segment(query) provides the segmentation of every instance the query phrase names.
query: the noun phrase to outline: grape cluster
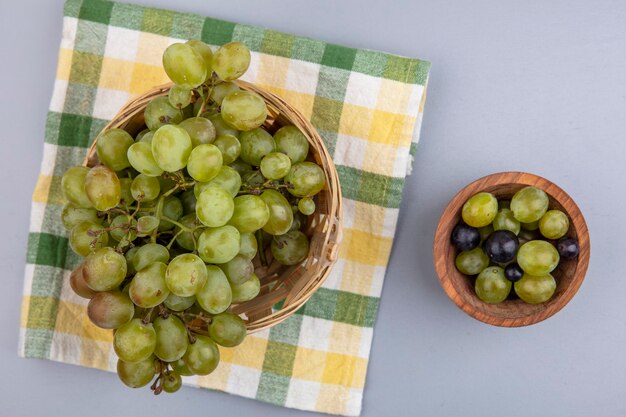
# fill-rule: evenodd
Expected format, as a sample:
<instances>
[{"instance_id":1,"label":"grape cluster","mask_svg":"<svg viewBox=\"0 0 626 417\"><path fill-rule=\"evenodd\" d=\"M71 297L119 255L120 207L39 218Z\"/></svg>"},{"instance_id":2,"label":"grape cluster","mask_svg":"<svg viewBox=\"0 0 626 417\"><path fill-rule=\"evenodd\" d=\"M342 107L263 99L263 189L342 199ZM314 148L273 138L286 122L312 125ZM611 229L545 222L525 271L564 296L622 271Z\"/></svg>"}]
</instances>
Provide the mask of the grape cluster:
<instances>
[{"instance_id":1,"label":"grape cluster","mask_svg":"<svg viewBox=\"0 0 626 417\"><path fill-rule=\"evenodd\" d=\"M528 303L535 304L547 301L552 297L556 289L556 282L551 273L559 264L561 259L573 259L578 255L579 247L575 239L565 237L569 230L569 217L560 210L549 210L549 198L543 190L529 186L521 189L508 201L498 201L492 193L482 192L471 197L462 208L462 222L456 225L451 236L452 243L461 251L456 257L455 262L456 268L462 273L468 275L476 275L475 290L478 298L487 303L500 303L513 294ZM556 245L550 242L560 239Z\"/></svg>"},{"instance_id":2,"label":"grape cluster","mask_svg":"<svg viewBox=\"0 0 626 417\"><path fill-rule=\"evenodd\" d=\"M259 295L261 284L254 265L267 265L272 258L281 265L297 265L308 257L309 238L300 230L315 210L315 195L325 187L325 173L309 156L309 143L296 126L284 126L272 133L263 127L268 113L264 100L255 93L241 90L233 81L246 72L250 62L250 52L244 44L232 41L216 50L198 40L170 45L163 54L163 67L174 83L167 96L156 97L145 106L144 117L147 128L133 138L125 129L106 129L97 139L96 150L100 164L91 168L80 166L70 167L62 177L62 191L68 202L62 212L62 223L69 232L70 247L85 260L71 273L70 284L77 295L88 299L89 319L100 328L115 329L113 347L119 358L117 369L120 379L130 387L142 387L154 381L151 387L155 393L177 391L182 383L181 376L210 374L218 365L220 356L218 345L230 347L240 344L247 333L244 319L228 311L231 305L248 301Z\"/></svg>"}]
</instances>

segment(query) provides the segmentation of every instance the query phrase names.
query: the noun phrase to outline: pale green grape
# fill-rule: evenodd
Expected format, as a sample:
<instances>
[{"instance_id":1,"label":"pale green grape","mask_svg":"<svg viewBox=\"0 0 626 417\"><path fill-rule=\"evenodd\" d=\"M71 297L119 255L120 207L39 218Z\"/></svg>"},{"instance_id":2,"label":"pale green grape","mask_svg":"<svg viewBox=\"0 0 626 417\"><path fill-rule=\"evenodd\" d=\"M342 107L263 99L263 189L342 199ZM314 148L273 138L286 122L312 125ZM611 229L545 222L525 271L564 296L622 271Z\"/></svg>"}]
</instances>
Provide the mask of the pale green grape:
<instances>
[{"instance_id":1,"label":"pale green grape","mask_svg":"<svg viewBox=\"0 0 626 417\"><path fill-rule=\"evenodd\" d=\"M207 80L211 77L213 71L212 68L212 58L213 54L211 48L205 43L200 40L194 39L185 42L194 49L202 58L204 62L205 66L207 70Z\"/></svg>"},{"instance_id":2,"label":"pale green grape","mask_svg":"<svg viewBox=\"0 0 626 417\"><path fill-rule=\"evenodd\" d=\"M159 219L153 216L141 216L137 221L137 235L141 237L150 235L157 229L159 225Z\"/></svg>"},{"instance_id":3,"label":"pale green grape","mask_svg":"<svg viewBox=\"0 0 626 417\"><path fill-rule=\"evenodd\" d=\"M219 363L220 357L219 349L213 340L207 336L199 335L195 335L195 342L189 345L183 359L189 370L193 373L199 375L207 375L214 371Z\"/></svg>"},{"instance_id":4,"label":"pale green grape","mask_svg":"<svg viewBox=\"0 0 626 417\"><path fill-rule=\"evenodd\" d=\"M164 392L171 393L177 392L181 388L182 384L182 380L181 376L177 373L173 372L169 372L164 375L162 383L162 387Z\"/></svg>"},{"instance_id":5,"label":"pale green grape","mask_svg":"<svg viewBox=\"0 0 626 417\"><path fill-rule=\"evenodd\" d=\"M253 171L253 167L249 164L239 159L234 160L229 166L237 171L242 177L247 174ZM240 147L239 150L240 152Z\"/></svg>"},{"instance_id":6,"label":"pale green grape","mask_svg":"<svg viewBox=\"0 0 626 417\"><path fill-rule=\"evenodd\" d=\"M207 182L216 177L221 169L223 161L222 154L217 146L210 144L203 144L193 148L190 154L187 165L187 169L190 176L197 181L203 182Z\"/></svg>"},{"instance_id":7,"label":"pale green grape","mask_svg":"<svg viewBox=\"0 0 626 417\"><path fill-rule=\"evenodd\" d=\"M215 265L206 265L208 279L205 284L196 295L197 302L205 311L211 314L217 314L223 312L230 306L232 298L232 293L227 279L223 271Z\"/></svg>"},{"instance_id":8,"label":"pale green grape","mask_svg":"<svg viewBox=\"0 0 626 417\"><path fill-rule=\"evenodd\" d=\"M159 244L153 243L148 243L140 247L133 259L133 264L136 271L140 271L141 270L149 265L154 262L158 262L167 263L169 260L169 253L166 247Z\"/></svg>"},{"instance_id":9,"label":"pale green grape","mask_svg":"<svg viewBox=\"0 0 626 417\"><path fill-rule=\"evenodd\" d=\"M264 156L260 163L260 170L265 177L271 180L277 180L286 176L289 172L291 168L291 161L289 157L283 153L273 152Z\"/></svg>"},{"instance_id":10,"label":"pale green grape","mask_svg":"<svg viewBox=\"0 0 626 417\"><path fill-rule=\"evenodd\" d=\"M120 184L120 193L121 197L120 201L120 205L127 207L135 201L130 190L132 182L132 179L127 177L119 178Z\"/></svg>"},{"instance_id":11,"label":"pale green grape","mask_svg":"<svg viewBox=\"0 0 626 417\"><path fill-rule=\"evenodd\" d=\"M225 263L229 261L236 256L240 248L240 232L233 226L227 225L222 227L205 229L198 239L198 251L199 255L205 262L218 264Z\"/></svg>"},{"instance_id":12,"label":"pale green grape","mask_svg":"<svg viewBox=\"0 0 626 417\"><path fill-rule=\"evenodd\" d=\"M317 194L324 188L326 181L325 175L322 169L316 164L312 162L300 162L293 165L292 166L290 171L285 178L285 183L290 184L292 188L288 188L289 193L297 197L311 197Z\"/></svg>"},{"instance_id":13,"label":"pale green grape","mask_svg":"<svg viewBox=\"0 0 626 417\"><path fill-rule=\"evenodd\" d=\"M253 299L259 294L260 290L260 281L256 274L252 274L252 275L248 280L241 284L237 285L231 284L232 298L232 302L233 304L245 302Z\"/></svg>"},{"instance_id":14,"label":"pale green grape","mask_svg":"<svg viewBox=\"0 0 626 417\"><path fill-rule=\"evenodd\" d=\"M165 280L167 266L162 262L153 262L138 271L135 275L130 284L129 291L129 295L134 304L143 308L152 308L162 303L169 296L169 290Z\"/></svg>"},{"instance_id":15,"label":"pale green grape","mask_svg":"<svg viewBox=\"0 0 626 417\"><path fill-rule=\"evenodd\" d=\"M209 334L212 339L221 346L230 347L236 346L242 343L246 335L246 329L245 322L237 315L228 312L224 312L214 316L209 327Z\"/></svg>"},{"instance_id":16,"label":"pale green grape","mask_svg":"<svg viewBox=\"0 0 626 417\"><path fill-rule=\"evenodd\" d=\"M151 144L154 133L155 132L148 129L146 129L147 131L147 133L142 136L141 137L141 138L136 140L136 143L144 143Z\"/></svg>"},{"instance_id":17,"label":"pale green grape","mask_svg":"<svg viewBox=\"0 0 626 417\"><path fill-rule=\"evenodd\" d=\"M85 178L85 191L93 207L100 211L105 211L115 207L120 203L121 197L121 186L118 178L114 171L104 165L100 165L90 169Z\"/></svg>"},{"instance_id":18,"label":"pale green grape","mask_svg":"<svg viewBox=\"0 0 626 417\"><path fill-rule=\"evenodd\" d=\"M533 221L535 222L525 223L521 223L521 228L522 228L529 231L534 231L538 229L539 227L539 221Z\"/></svg>"},{"instance_id":19,"label":"pale green grape","mask_svg":"<svg viewBox=\"0 0 626 417\"><path fill-rule=\"evenodd\" d=\"M186 130L178 126L172 125L164 125L155 132L152 142L152 153L156 162L159 167L168 172L175 172L185 167L192 149L192 142Z\"/></svg>"},{"instance_id":20,"label":"pale green grape","mask_svg":"<svg viewBox=\"0 0 626 417\"><path fill-rule=\"evenodd\" d=\"M250 260L252 260L256 255L258 248L258 244L256 238L252 232L245 232L240 234L241 240L239 254Z\"/></svg>"},{"instance_id":21,"label":"pale green grape","mask_svg":"<svg viewBox=\"0 0 626 417\"><path fill-rule=\"evenodd\" d=\"M313 214L315 211L316 207L315 203L313 199L308 197L307 197L300 199L298 203L298 208L299 212L307 216Z\"/></svg>"},{"instance_id":22,"label":"pale green grape","mask_svg":"<svg viewBox=\"0 0 626 417\"><path fill-rule=\"evenodd\" d=\"M493 266L485 269L479 274L475 282L475 290L477 295L480 300L486 303L491 304L499 303L505 300L510 292L512 284L505 276L503 268Z\"/></svg>"},{"instance_id":23,"label":"pale green grape","mask_svg":"<svg viewBox=\"0 0 626 417\"><path fill-rule=\"evenodd\" d=\"M189 369L184 361L184 359L180 359L178 360L170 363L170 365L173 371L180 375L186 376L190 376L193 375L193 372L189 370Z\"/></svg>"},{"instance_id":24,"label":"pale green grape","mask_svg":"<svg viewBox=\"0 0 626 417\"><path fill-rule=\"evenodd\" d=\"M127 152L129 148L134 142L133 138L125 130L117 128L106 130L102 135L97 138L96 149L99 161L110 168L114 171L119 171L130 166L127 156Z\"/></svg>"},{"instance_id":25,"label":"pale green grape","mask_svg":"<svg viewBox=\"0 0 626 417\"><path fill-rule=\"evenodd\" d=\"M218 147L223 157L223 163L226 165L233 163L239 156L241 152L241 145L238 139L234 136L228 134L226 135L221 135L216 138L213 144Z\"/></svg>"},{"instance_id":26,"label":"pale green grape","mask_svg":"<svg viewBox=\"0 0 626 417\"><path fill-rule=\"evenodd\" d=\"M198 197L196 207L196 215L201 223L209 227L217 227L225 225L232 217L235 209L235 203L230 193L221 187L210 186L204 188Z\"/></svg>"},{"instance_id":27,"label":"pale green grape","mask_svg":"<svg viewBox=\"0 0 626 417\"><path fill-rule=\"evenodd\" d=\"M85 178L90 169L82 166L75 166L66 170L62 178L61 185L64 197L71 203L82 208L89 208L93 206L89 199L85 190Z\"/></svg>"},{"instance_id":28,"label":"pale green grape","mask_svg":"<svg viewBox=\"0 0 626 417\"><path fill-rule=\"evenodd\" d=\"M169 196L164 200L162 212L163 216L174 221L178 221L183 214L183 207L181 201L175 196ZM158 228L159 231L164 231L173 229L175 226L174 224L164 218L162 218Z\"/></svg>"},{"instance_id":29,"label":"pale green grape","mask_svg":"<svg viewBox=\"0 0 626 417\"><path fill-rule=\"evenodd\" d=\"M559 239L567 234L569 227L569 220L566 214L559 210L548 210L539 221L539 229L542 235L548 239Z\"/></svg>"},{"instance_id":30,"label":"pale green grape","mask_svg":"<svg viewBox=\"0 0 626 417\"><path fill-rule=\"evenodd\" d=\"M241 186L242 181L238 172L229 166L222 166L217 176L210 181L205 183L196 183L194 187L194 193L197 198L205 188L214 186L222 188L228 191L232 197L237 196Z\"/></svg>"},{"instance_id":31,"label":"pale green grape","mask_svg":"<svg viewBox=\"0 0 626 417\"><path fill-rule=\"evenodd\" d=\"M82 208L77 206L72 203L67 203L63 208L61 215L61 220L63 225L66 230L71 230L75 226L80 223L85 222L90 222L98 224L102 223L102 219L98 217L97 211L92 208Z\"/></svg>"},{"instance_id":32,"label":"pale green grape","mask_svg":"<svg viewBox=\"0 0 626 417\"><path fill-rule=\"evenodd\" d=\"M135 363L143 361L151 357L155 349L157 342L157 337L155 329L151 323L144 324L141 319L135 318L117 329L114 335L113 343L114 349L118 357L123 361L129 363Z\"/></svg>"},{"instance_id":33,"label":"pale green grape","mask_svg":"<svg viewBox=\"0 0 626 417\"><path fill-rule=\"evenodd\" d=\"M114 218L110 225L111 230L109 231L111 237L119 242L123 243L126 247L131 241L135 240L137 236L136 232L137 220L128 215L123 214Z\"/></svg>"},{"instance_id":34,"label":"pale green grape","mask_svg":"<svg viewBox=\"0 0 626 417\"><path fill-rule=\"evenodd\" d=\"M118 359L117 366L117 373L121 381L127 386L131 388L139 388L148 385L154 377L156 370L154 361L155 361L154 357L151 357L143 361L136 363L128 363Z\"/></svg>"},{"instance_id":35,"label":"pale green grape","mask_svg":"<svg viewBox=\"0 0 626 417\"><path fill-rule=\"evenodd\" d=\"M228 262L220 265L219 266L224 273L229 282L236 285L241 284L249 279L254 272L254 266L250 259L242 255L239 254Z\"/></svg>"},{"instance_id":36,"label":"pale green grape","mask_svg":"<svg viewBox=\"0 0 626 417\"><path fill-rule=\"evenodd\" d=\"M194 147L204 144L208 144L213 143L216 137L216 130L210 120L203 117L191 117L181 122L179 126L185 130L188 134Z\"/></svg>"},{"instance_id":37,"label":"pale green grape","mask_svg":"<svg viewBox=\"0 0 626 417\"><path fill-rule=\"evenodd\" d=\"M94 295L89 302L87 309L87 313L89 318L92 323L99 327L107 329L115 329L130 321L134 314L134 306L128 295L116 290L114 291L99 292Z\"/></svg>"},{"instance_id":38,"label":"pale green grape","mask_svg":"<svg viewBox=\"0 0 626 417\"><path fill-rule=\"evenodd\" d=\"M213 101L219 105L221 105L223 100L225 96L232 92L236 91L240 91L239 87L236 83L232 82L221 82L214 86L212 91L210 97Z\"/></svg>"},{"instance_id":39,"label":"pale green grape","mask_svg":"<svg viewBox=\"0 0 626 417\"><path fill-rule=\"evenodd\" d=\"M278 191L271 189L267 189L262 193L260 197L266 204L269 210L269 218L263 228L263 230L272 235L281 235L289 231L293 222L293 212L289 203L285 197Z\"/></svg>"},{"instance_id":40,"label":"pale green grape","mask_svg":"<svg viewBox=\"0 0 626 417\"><path fill-rule=\"evenodd\" d=\"M188 346L188 338L185 326L179 318L170 314L167 318L157 317L154 321L154 327L156 334L156 344L154 354L160 359L167 362L172 362L182 358Z\"/></svg>"},{"instance_id":41,"label":"pale green grape","mask_svg":"<svg viewBox=\"0 0 626 417\"><path fill-rule=\"evenodd\" d=\"M90 299L96 294L96 291L93 291L86 283L84 279L83 272L83 265L78 266L70 275L69 283L74 293L83 298Z\"/></svg>"},{"instance_id":42,"label":"pale green grape","mask_svg":"<svg viewBox=\"0 0 626 417\"><path fill-rule=\"evenodd\" d=\"M248 131L257 128L263 124L267 116L267 106L263 99L255 93L248 91L238 91L230 93L223 99L221 109L221 116L227 123L239 130Z\"/></svg>"},{"instance_id":43,"label":"pale green grape","mask_svg":"<svg viewBox=\"0 0 626 417\"><path fill-rule=\"evenodd\" d=\"M538 304L548 301L553 295L556 289L556 282L554 278L550 273L542 276L535 276L525 273L520 280L514 283L514 288L517 295L524 301L531 304Z\"/></svg>"},{"instance_id":44,"label":"pale green grape","mask_svg":"<svg viewBox=\"0 0 626 417\"><path fill-rule=\"evenodd\" d=\"M489 225L494 219L498 211L498 204L497 200L493 194L485 192L481 192L472 196L464 205L462 209L462 217L464 222L470 226L478 228Z\"/></svg>"},{"instance_id":45,"label":"pale green grape","mask_svg":"<svg viewBox=\"0 0 626 417\"><path fill-rule=\"evenodd\" d=\"M188 88L178 85L173 85L170 89L168 95L168 99L170 104L174 107L178 109L182 109L188 106L191 102L193 95L192 90Z\"/></svg>"},{"instance_id":46,"label":"pale green grape","mask_svg":"<svg viewBox=\"0 0 626 417\"><path fill-rule=\"evenodd\" d=\"M520 231L520 223L513 215L512 211L507 208L501 208L496 215L492 223L494 230L508 230L512 232L517 235Z\"/></svg>"},{"instance_id":47,"label":"pale green grape","mask_svg":"<svg viewBox=\"0 0 626 417\"><path fill-rule=\"evenodd\" d=\"M489 259L481 247L477 247L471 250L460 252L456 257L455 262L456 268L462 273L468 275L476 275L489 266Z\"/></svg>"},{"instance_id":48,"label":"pale green grape","mask_svg":"<svg viewBox=\"0 0 626 417\"><path fill-rule=\"evenodd\" d=\"M528 186L516 192L511 201L510 207L513 214L518 221L525 223L529 223L537 221L541 219L548 209L549 201L547 194L542 190L536 187Z\"/></svg>"},{"instance_id":49,"label":"pale green grape","mask_svg":"<svg viewBox=\"0 0 626 417\"><path fill-rule=\"evenodd\" d=\"M137 246L133 246L132 248L128 249L124 255L126 261L127 267L127 277L135 274L136 272L133 262L134 257L136 253L139 249L141 247Z\"/></svg>"},{"instance_id":50,"label":"pale green grape","mask_svg":"<svg viewBox=\"0 0 626 417\"><path fill-rule=\"evenodd\" d=\"M140 174L132 180L131 188L131 192L134 199L138 201L150 201L155 199L159 196L160 190L160 184L158 180L154 177L148 176L144 174Z\"/></svg>"},{"instance_id":51,"label":"pale green grape","mask_svg":"<svg viewBox=\"0 0 626 417\"><path fill-rule=\"evenodd\" d=\"M146 128L138 133L135 138L135 141L138 142L142 141L142 140L145 136L151 132L150 130Z\"/></svg>"},{"instance_id":52,"label":"pale green grape","mask_svg":"<svg viewBox=\"0 0 626 417\"><path fill-rule=\"evenodd\" d=\"M214 126L217 136L226 135L231 135L239 138L240 134L239 130L229 125L222 117L220 113L216 113L209 116L208 118Z\"/></svg>"},{"instance_id":53,"label":"pale green grape","mask_svg":"<svg viewBox=\"0 0 626 417\"><path fill-rule=\"evenodd\" d=\"M265 130L261 128L256 128L242 133L240 137L241 147L241 152L240 156L242 160L254 166L259 166L263 157L276 151L276 145L271 135Z\"/></svg>"},{"instance_id":54,"label":"pale green grape","mask_svg":"<svg viewBox=\"0 0 626 417\"><path fill-rule=\"evenodd\" d=\"M197 200L193 189L188 189L182 193L178 196L183 206L183 213L186 214L195 213L196 209Z\"/></svg>"},{"instance_id":55,"label":"pale green grape","mask_svg":"<svg viewBox=\"0 0 626 417\"><path fill-rule=\"evenodd\" d=\"M194 235L195 237L195 243L202 232L202 229L196 227L200 224L196 220L196 213L190 213L185 215L179 219L179 223L186 227L190 229L196 229L192 237L192 232L182 231L178 226L174 229L177 236L176 241L178 245L187 250L191 251L195 250Z\"/></svg>"},{"instance_id":56,"label":"pale green grape","mask_svg":"<svg viewBox=\"0 0 626 417\"><path fill-rule=\"evenodd\" d=\"M309 251L309 241L306 235L299 231L291 231L279 236L274 236L271 245L271 251L273 256L280 264L287 265L295 265L300 263L306 259Z\"/></svg>"},{"instance_id":57,"label":"pale green grape","mask_svg":"<svg viewBox=\"0 0 626 417\"><path fill-rule=\"evenodd\" d=\"M242 76L249 67L251 58L250 52L246 45L240 42L230 42L219 47L212 57L212 68L213 70L221 80L228 81L234 80Z\"/></svg>"},{"instance_id":58,"label":"pale green grape","mask_svg":"<svg viewBox=\"0 0 626 417\"><path fill-rule=\"evenodd\" d=\"M127 154L131 166L142 174L150 176L157 176L162 174L163 170L157 164L152 153L151 140L149 143L143 142L139 142L134 144L129 147Z\"/></svg>"},{"instance_id":59,"label":"pale green grape","mask_svg":"<svg viewBox=\"0 0 626 417\"><path fill-rule=\"evenodd\" d=\"M70 246L74 252L81 256L85 257L94 251L106 246L108 242L108 234L102 225L88 221L83 221L72 228L70 232L69 241Z\"/></svg>"},{"instance_id":60,"label":"pale green grape","mask_svg":"<svg viewBox=\"0 0 626 417\"><path fill-rule=\"evenodd\" d=\"M164 302L165 306L171 310L179 312L187 309L193 305L196 300L195 296L185 297L181 297L174 294L170 292L170 293Z\"/></svg>"},{"instance_id":61,"label":"pale green grape","mask_svg":"<svg viewBox=\"0 0 626 417\"><path fill-rule=\"evenodd\" d=\"M541 240L532 240L520 246L517 255L517 262L524 272L530 275L539 276L543 276L547 275L557 267L560 259L557 249L549 242Z\"/></svg>"},{"instance_id":62,"label":"pale green grape","mask_svg":"<svg viewBox=\"0 0 626 417\"><path fill-rule=\"evenodd\" d=\"M242 195L234 198L234 211L229 223L237 228L241 232L253 232L264 227L267 223L270 217L270 210L264 200L257 196L251 195Z\"/></svg>"},{"instance_id":63,"label":"pale green grape","mask_svg":"<svg viewBox=\"0 0 626 417\"><path fill-rule=\"evenodd\" d=\"M175 43L167 48L163 55L163 66L168 77L176 84L189 89L195 88L204 82L207 77L207 66L202 56L189 44Z\"/></svg>"},{"instance_id":64,"label":"pale green grape","mask_svg":"<svg viewBox=\"0 0 626 417\"><path fill-rule=\"evenodd\" d=\"M277 130L273 136L277 146L277 150L287 155L294 164L305 160L308 154L309 148L309 144L306 138L298 128L290 125L291 126L284 126Z\"/></svg>"},{"instance_id":65,"label":"pale green grape","mask_svg":"<svg viewBox=\"0 0 626 417\"><path fill-rule=\"evenodd\" d=\"M203 287L207 280L207 273L205 265L201 258L196 255L190 253L186 253L177 256L168 264L165 276L166 283L171 292L182 297L188 297L194 295Z\"/></svg>"},{"instance_id":66,"label":"pale green grape","mask_svg":"<svg viewBox=\"0 0 626 417\"><path fill-rule=\"evenodd\" d=\"M257 188L261 189L265 188L264 185L267 181L267 180L259 170L253 170L243 175L242 178L242 183L247 187Z\"/></svg>"},{"instance_id":67,"label":"pale green grape","mask_svg":"<svg viewBox=\"0 0 626 417\"><path fill-rule=\"evenodd\" d=\"M170 104L168 97L160 96L153 99L148 103L144 112L144 117L146 125L152 132L167 124L175 124L179 123L184 119L181 111Z\"/></svg>"}]
</instances>

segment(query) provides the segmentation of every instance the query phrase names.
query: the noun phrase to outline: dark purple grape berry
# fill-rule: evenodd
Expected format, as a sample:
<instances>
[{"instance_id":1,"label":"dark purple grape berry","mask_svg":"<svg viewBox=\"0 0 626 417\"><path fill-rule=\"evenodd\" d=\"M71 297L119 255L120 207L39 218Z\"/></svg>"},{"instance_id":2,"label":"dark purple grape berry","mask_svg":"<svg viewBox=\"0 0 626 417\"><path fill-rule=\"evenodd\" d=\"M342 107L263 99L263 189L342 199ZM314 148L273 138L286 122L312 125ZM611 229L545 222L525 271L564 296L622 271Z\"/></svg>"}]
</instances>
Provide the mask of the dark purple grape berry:
<instances>
[{"instance_id":1,"label":"dark purple grape berry","mask_svg":"<svg viewBox=\"0 0 626 417\"><path fill-rule=\"evenodd\" d=\"M567 260L573 259L577 257L579 253L579 246L576 240L571 238L564 238L558 241L557 247L560 257Z\"/></svg>"},{"instance_id":2,"label":"dark purple grape berry","mask_svg":"<svg viewBox=\"0 0 626 417\"><path fill-rule=\"evenodd\" d=\"M481 238L480 233L477 229L470 226L466 224L461 222L455 226L452 232L451 239L453 245L462 251L466 251L471 250L475 248L479 245Z\"/></svg>"},{"instance_id":3,"label":"dark purple grape berry","mask_svg":"<svg viewBox=\"0 0 626 417\"><path fill-rule=\"evenodd\" d=\"M489 258L494 262L502 264L510 262L515 258L519 245L519 241L516 235L512 232L508 230L499 230L492 232L484 243L484 249Z\"/></svg>"},{"instance_id":4,"label":"dark purple grape berry","mask_svg":"<svg viewBox=\"0 0 626 417\"><path fill-rule=\"evenodd\" d=\"M514 282L518 281L519 280L523 277L523 271L520 266L516 263L511 263L505 267L504 272L505 276L509 281Z\"/></svg>"}]
</instances>

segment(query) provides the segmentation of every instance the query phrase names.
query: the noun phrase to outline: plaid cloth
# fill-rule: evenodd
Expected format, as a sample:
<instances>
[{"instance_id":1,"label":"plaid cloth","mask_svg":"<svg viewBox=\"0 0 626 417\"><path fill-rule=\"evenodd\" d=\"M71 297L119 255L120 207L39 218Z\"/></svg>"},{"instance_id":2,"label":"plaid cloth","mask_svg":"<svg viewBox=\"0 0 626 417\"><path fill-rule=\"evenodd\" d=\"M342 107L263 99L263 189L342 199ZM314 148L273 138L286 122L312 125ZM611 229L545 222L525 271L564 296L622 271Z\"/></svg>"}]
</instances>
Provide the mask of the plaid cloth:
<instances>
[{"instance_id":1,"label":"plaid cloth","mask_svg":"<svg viewBox=\"0 0 626 417\"><path fill-rule=\"evenodd\" d=\"M69 271L81 261L68 247L68 240L59 218L64 202L60 186L62 173L70 166L81 163L90 142L126 101L167 80L160 63L163 50L171 43L197 37L214 46L233 40L245 42L253 52L246 79L282 96L310 119L322 135L338 169L344 198L344 239L337 264L324 286L318 290L305 306L279 326L251 335L237 348L221 348L222 362L213 375L185 378L187 385L215 389L288 407L345 415L359 415L378 304L393 240L404 183L418 137L426 85L430 64L424 61L326 43L251 26L194 15L98 0L67 0L54 90L46 125L43 160L33 199L23 298L19 354L113 371L117 360L111 345L112 333L91 325L86 314L86 300L73 295L68 283Z\"/></svg>"}]
</instances>

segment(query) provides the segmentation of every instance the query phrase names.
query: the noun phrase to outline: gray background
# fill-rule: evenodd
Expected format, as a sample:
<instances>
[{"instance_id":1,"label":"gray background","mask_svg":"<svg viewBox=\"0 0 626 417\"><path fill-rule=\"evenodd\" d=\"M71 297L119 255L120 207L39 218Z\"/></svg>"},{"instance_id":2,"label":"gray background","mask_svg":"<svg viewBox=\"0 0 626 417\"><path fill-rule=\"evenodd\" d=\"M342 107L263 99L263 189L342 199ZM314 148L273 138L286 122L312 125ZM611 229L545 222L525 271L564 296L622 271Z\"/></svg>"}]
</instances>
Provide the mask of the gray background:
<instances>
[{"instance_id":1,"label":"gray background","mask_svg":"<svg viewBox=\"0 0 626 417\"><path fill-rule=\"evenodd\" d=\"M357 47L365 47L428 59L433 63L421 141L413 174L407 182L397 235L383 293L366 384L363 416L409 415L430 416L623 416L626 412L626 316L624 263L626 114L626 1L545 1L398 1L392 6L383 1L289 0L256 2L136 0L142 4L173 8L243 22ZM0 415L110 416L115 415L169 416L187 414L228 416L295 416L308 414L220 393L185 388L177 394L153 399L148 390L125 390L113 374L45 361L16 358L20 301L31 195L40 165L45 117L52 90L61 31L62 0L0 0L0 62L1 210L0 268L2 293L0 307ZM433 270L431 244L439 214L457 190L477 177L502 170L522 170L543 175L565 188L579 204L590 226L593 256L586 280L576 298L563 311L544 323L521 329L503 329L481 324L457 309L443 293Z\"/></svg>"}]
</instances>

